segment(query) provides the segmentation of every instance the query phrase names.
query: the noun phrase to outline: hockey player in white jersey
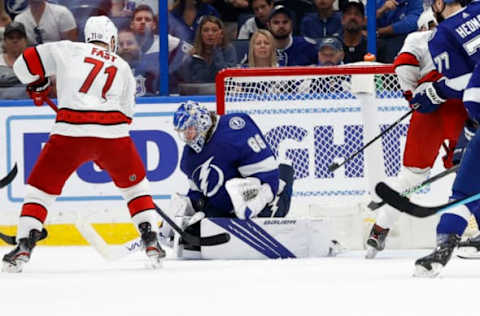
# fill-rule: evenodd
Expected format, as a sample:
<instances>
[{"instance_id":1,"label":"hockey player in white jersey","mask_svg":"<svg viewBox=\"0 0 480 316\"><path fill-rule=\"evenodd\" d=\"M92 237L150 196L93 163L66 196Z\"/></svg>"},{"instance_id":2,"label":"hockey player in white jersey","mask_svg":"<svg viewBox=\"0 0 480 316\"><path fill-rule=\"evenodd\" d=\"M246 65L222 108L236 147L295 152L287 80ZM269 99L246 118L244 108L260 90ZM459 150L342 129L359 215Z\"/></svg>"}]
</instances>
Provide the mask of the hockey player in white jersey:
<instances>
[{"instance_id":1,"label":"hockey player in white jersey","mask_svg":"<svg viewBox=\"0 0 480 316\"><path fill-rule=\"evenodd\" d=\"M50 83L49 77L55 75L57 79L58 109L56 120L49 139L43 148L37 161L27 181L26 193L19 218L17 236L17 247L3 257L3 272L21 272L24 264L28 262L36 243L46 235L43 225L48 213L48 208L61 192L66 180L79 166L88 161L93 161L99 166L107 171L127 202L130 214L139 231L145 245L146 253L154 267L158 267L165 253L157 241L157 217L147 181L145 168L129 134L129 125L132 120L135 102L136 84L129 65L116 54L117 40L117 30L113 23L105 16L89 17L85 26L85 43L67 41L53 42L29 48L16 61L13 68L18 78L27 85L27 90L36 105L41 105L48 94Z\"/></svg>"},{"instance_id":2,"label":"hockey player in white jersey","mask_svg":"<svg viewBox=\"0 0 480 316\"><path fill-rule=\"evenodd\" d=\"M415 111L412 115L406 141L403 159L403 167L398 178L388 182L392 187L401 192L413 187L427 179L444 141L448 139L447 155L443 157L445 169L453 166L452 159L457 140L463 128L467 115L462 102L458 99L449 99L437 110L431 113L422 113ZM437 81L441 76L436 70L428 49L428 39L437 23L432 10L428 9L420 17L418 23L419 31L408 35L402 48L394 62L395 70L401 87L407 100L411 100L413 91L422 83ZM376 221L372 228L366 245L367 249L366 258L374 258L378 252L384 249L387 235L394 224L398 219L400 212L387 204L379 208Z\"/></svg>"}]
</instances>

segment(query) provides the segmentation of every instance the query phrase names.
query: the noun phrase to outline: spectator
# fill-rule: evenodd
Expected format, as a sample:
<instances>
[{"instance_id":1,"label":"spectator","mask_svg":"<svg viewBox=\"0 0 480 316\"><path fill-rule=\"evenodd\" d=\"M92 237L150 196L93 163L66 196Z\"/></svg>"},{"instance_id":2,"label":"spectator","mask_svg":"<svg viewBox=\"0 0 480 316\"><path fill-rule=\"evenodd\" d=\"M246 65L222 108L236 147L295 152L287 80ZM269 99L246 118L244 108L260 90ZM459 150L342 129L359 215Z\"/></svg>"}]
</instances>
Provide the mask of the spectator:
<instances>
[{"instance_id":1,"label":"spectator","mask_svg":"<svg viewBox=\"0 0 480 316\"><path fill-rule=\"evenodd\" d=\"M321 39L317 45L318 55L318 66L334 66L342 64L344 56L343 45L340 40L334 37L326 37Z\"/></svg>"},{"instance_id":2,"label":"spectator","mask_svg":"<svg viewBox=\"0 0 480 316\"><path fill-rule=\"evenodd\" d=\"M27 47L27 40L25 28L22 23L16 22L11 22L6 28L4 34L4 40L3 44L4 52L0 56L0 66L6 66L12 68L15 61L23 52Z\"/></svg>"},{"instance_id":3,"label":"spectator","mask_svg":"<svg viewBox=\"0 0 480 316\"><path fill-rule=\"evenodd\" d=\"M315 7L312 0L274 0L274 5L282 5L286 7L292 11L294 17L293 22L294 27L293 34L298 35L300 34L300 28L301 22L304 16L308 13L315 12Z\"/></svg>"},{"instance_id":4,"label":"spectator","mask_svg":"<svg viewBox=\"0 0 480 316\"><path fill-rule=\"evenodd\" d=\"M145 5L140 5L134 11L130 25L130 27L135 33L137 38L137 42L140 44L141 50L143 54L158 53L160 48L159 38L157 34L157 21L155 16L152 10L149 6Z\"/></svg>"},{"instance_id":5,"label":"spectator","mask_svg":"<svg viewBox=\"0 0 480 316\"><path fill-rule=\"evenodd\" d=\"M248 16L252 14L249 3L249 0L203 0L203 2L207 3L213 6L220 13L220 17L223 22L232 25L233 27L231 31L236 35L232 38L236 38L237 30L237 22L242 19L242 16Z\"/></svg>"},{"instance_id":6,"label":"spectator","mask_svg":"<svg viewBox=\"0 0 480 316\"><path fill-rule=\"evenodd\" d=\"M238 39L248 39L259 29L266 29L269 16L273 7L273 0L249 0L250 7L254 13L254 17L249 18L241 27L238 34Z\"/></svg>"},{"instance_id":7,"label":"spectator","mask_svg":"<svg viewBox=\"0 0 480 316\"><path fill-rule=\"evenodd\" d=\"M130 29L121 29L118 34L119 40L118 54L130 64L137 83L137 87L136 96L157 95L159 92L159 53L142 54L141 49L134 32ZM168 34L169 56L169 77L170 93L177 93L179 82L184 82L188 76L187 68L191 58L190 53L192 46Z\"/></svg>"},{"instance_id":8,"label":"spectator","mask_svg":"<svg viewBox=\"0 0 480 316\"><path fill-rule=\"evenodd\" d=\"M284 6L278 5L273 8L269 18L268 27L275 40L276 51L278 63L281 66L313 65L317 63L317 52L315 48L315 43L313 40L303 37L292 37L293 27L293 16L291 11Z\"/></svg>"},{"instance_id":9,"label":"spectator","mask_svg":"<svg viewBox=\"0 0 480 316\"><path fill-rule=\"evenodd\" d=\"M141 51L134 32L130 29L121 29L118 33L118 55L124 59L125 61L129 63L132 69L135 69L141 58Z\"/></svg>"},{"instance_id":10,"label":"spectator","mask_svg":"<svg viewBox=\"0 0 480 316\"><path fill-rule=\"evenodd\" d=\"M342 15L343 37L343 43L345 56L343 60L345 64L360 61L364 61L364 57L367 52L367 38L362 32L366 23L364 3L351 1L344 6Z\"/></svg>"},{"instance_id":11,"label":"spectator","mask_svg":"<svg viewBox=\"0 0 480 316\"><path fill-rule=\"evenodd\" d=\"M0 0L0 42L3 42L4 36L5 27L11 22L11 18L10 17L5 9L5 4L4 0ZM0 48L0 52L2 52L1 47Z\"/></svg>"},{"instance_id":12,"label":"spectator","mask_svg":"<svg viewBox=\"0 0 480 316\"><path fill-rule=\"evenodd\" d=\"M198 25L199 25L201 17L206 15L219 17L220 16L217 10L212 6L200 0L178 0L171 11L169 18L169 28L168 32L172 35L188 42L193 43Z\"/></svg>"},{"instance_id":13,"label":"spectator","mask_svg":"<svg viewBox=\"0 0 480 316\"><path fill-rule=\"evenodd\" d=\"M135 34L131 29L121 29L118 34L118 39L119 43L118 48L118 55L130 64L136 80L136 96L154 95L158 93L158 53L157 56L157 61L152 64L142 60L142 54L140 46L137 41Z\"/></svg>"},{"instance_id":14,"label":"spectator","mask_svg":"<svg viewBox=\"0 0 480 316\"><path fill-rule=\"evenodd\" d=\"M27 9L26 9L15 17L15 21L22 23L25 27L27 34L27 38L30 44L38 44L62 40L67 40L76 41L78 36L76 23L73 15L66 6L49 3L44 0L29 0Z\"/></svg>"},{"instance_id":15,"label":"spectator","mask_svg":"<svg viewBox=\"0 0 480 316\"><path fill-rule=\"evenodd\" d=\"M111 16L116 17L131 16L138 6L142 5L146 5L151 8L154 15L158 17L158 13L159 9L158 6L159 0L111 0Z\"/></svg>"},{"instance_id":16,"label":"spectator","mask_svg":"<svg viewBox=\"0 0 480 316\"><path fill-rule=\"evenodd\" d=\"M316 39L328 36L333 36L340 37L342 32L341 13L333 10L333 4L334 0L313 0L316 8L316 12L308 13L302 18L300 29L300 35Z\"/></svg>"},{"instance_id":17,"label":"spectator","mask_svg":"<svg viewBox=\"0 0 480 316\"><path fill-rule=\"evenodd\" d=\"M237 62L235 48L230 44L228 44L224 34L224 25L221 20L214 16L204 16L197 29L194 45L192 51L191 69L193 82L214 82L216 74L223 68L232 67L236 66Z\"/></svg>"},{"instance_id":18,"label":"spectator","mask_svg":"<svg viewBox=\"0 0 480 316\"><path fill-rule=\"evenodd\" d=\"M377 36L378 38L385 43L386 54L384 63L385 62L391 63L402 46L407 35L417 29L417 21L420 15L423 11L423 2L416 0L376 0Z\"/></svg>"},{"instance_id":19,"label":"spectator","mask_svg":"<svg viewBox=\"0 0 480 316\"><path fill-rule=\"evenodd\" d=\"M275 51L275 47L274 38L268 30L259 29L252 36L250 41L248 59L248 67L278 67L277 59Z\"/></svg>"}]
</instances>

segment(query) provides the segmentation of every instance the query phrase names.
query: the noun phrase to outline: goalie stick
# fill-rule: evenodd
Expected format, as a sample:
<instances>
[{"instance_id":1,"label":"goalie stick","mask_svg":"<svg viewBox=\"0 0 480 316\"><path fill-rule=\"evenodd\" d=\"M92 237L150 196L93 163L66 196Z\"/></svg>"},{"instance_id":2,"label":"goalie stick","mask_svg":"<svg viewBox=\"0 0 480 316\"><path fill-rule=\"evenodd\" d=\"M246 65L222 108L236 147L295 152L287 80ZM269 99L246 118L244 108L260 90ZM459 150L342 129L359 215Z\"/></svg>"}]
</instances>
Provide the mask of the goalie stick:
<instances>
[{"instance_id":1,"label":"goalie stick","mask_svg":"<svg viewBox=\"0 0 480 316\"><path fill-rule=\"evenodd\" d=\"M404 196L408 196L413 193L420 190L425 187L425 186L434 182L452 173L457 171L460 165L456 165L439 173L425 180L419 184L406 190L401 194ZM368 204L368 208L373 211L381 207L387 203L385 201L377 202L372 201Z\"/></svg>"},{"instance_id":2,"label":"goalie stick","mask_svg":"<svg viewBox=\"0 0 480 316\"><path fill-rule=\"evenodd\" d=\"M172 228L174 230L179 234L184 241L191 245L196 246L213 246L223 244L230 240L230 235L227 233L221 233L214 235L205 237L201 237L193 235L185 231L175 223L175 221L171 219L168 215L155 204L154 204L157 212Z\"/></svg>"},{"instance_id":3,"label":"goalie stick","mask_svg":"<svg viewBox=\"0 0 480 316\"><path fill-rule=\"evenodd\" d=\"M389 187L388 185L383 182L381 182L376 185L375 190L378 196L382 198L388 204L400 211L408 214L412 216L422 218L426 217L445 211L449 209L457 206L466 204L473 201L480 199L480 193L474 194L461 199L444 204L441 205L428 207L429 206L421 206L411 202L408 198L403 196L398 192Z\"/></svg>"}]
</instances>

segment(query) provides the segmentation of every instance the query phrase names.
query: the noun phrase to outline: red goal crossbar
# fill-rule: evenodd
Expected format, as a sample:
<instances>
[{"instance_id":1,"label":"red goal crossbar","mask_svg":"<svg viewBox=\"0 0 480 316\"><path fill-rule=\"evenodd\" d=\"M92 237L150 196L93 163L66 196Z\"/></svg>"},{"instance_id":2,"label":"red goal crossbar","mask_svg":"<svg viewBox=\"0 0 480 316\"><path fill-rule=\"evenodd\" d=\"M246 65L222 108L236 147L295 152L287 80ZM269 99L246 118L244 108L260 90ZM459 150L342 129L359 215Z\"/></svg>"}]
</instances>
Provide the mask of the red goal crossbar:
<instances>
[{"instance_id":1,"label":"red goal crossbar","mask_svg":"<svg viewBox=\"0 0 480 316\"><path fill-rule=\"evenodd\" d=\"M355 66L351 65L343 66L319 67L285 67L263 68L229 68L221 70L216 77L216 95L217 113L221 115L225 113L225 79L231 77L261 77L269 76L276 77L283 76L328 75L342 75L365 74L390 74L394 73L394 68L392 64L388 64L384 65L359 65Z\"/></svg>"}]
</instances>

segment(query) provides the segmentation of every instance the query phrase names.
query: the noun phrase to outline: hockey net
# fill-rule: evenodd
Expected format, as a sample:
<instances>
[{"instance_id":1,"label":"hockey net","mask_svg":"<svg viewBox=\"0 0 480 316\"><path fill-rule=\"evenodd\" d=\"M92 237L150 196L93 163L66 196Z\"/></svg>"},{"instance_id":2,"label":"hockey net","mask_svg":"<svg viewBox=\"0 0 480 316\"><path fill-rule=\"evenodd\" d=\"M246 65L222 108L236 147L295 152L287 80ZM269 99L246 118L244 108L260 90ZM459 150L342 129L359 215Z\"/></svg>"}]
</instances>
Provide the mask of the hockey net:
<instances>
[{"instance_id":1,"label":"hockey net","mask_svg":"<svg viewBox=\"0 0 480 316\"><path fill-rule=\"evenodd\" d=\"M216 84L218 113L244 112L251 115L264 133L268 142L279 159L288 161L295 169L295 182L290 216L305 216L325 218L333 222L334 235L352 249L361 249L376 215L365 207L376 182L397 176L401 168L403 150L408 124L407 118L363 152L333 173L327 168L334 162L341 163L409 110L408 104L404 99L396 76L391 65L376 65L369 62L345 66L329 67L305 67L226 69L218 74ZM403 215L392 231L389 246L395 248L408 248L429 247L434 244L434 229L437 218L419 220ZM449 196L451 178L433 185L435 189L426 188L416 195L423 203L436 204ZM442 171L443 166L437 162L432 174Z\"/></svg>"}]
</instances>

